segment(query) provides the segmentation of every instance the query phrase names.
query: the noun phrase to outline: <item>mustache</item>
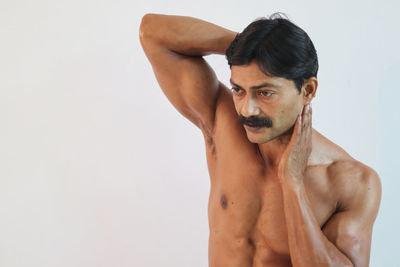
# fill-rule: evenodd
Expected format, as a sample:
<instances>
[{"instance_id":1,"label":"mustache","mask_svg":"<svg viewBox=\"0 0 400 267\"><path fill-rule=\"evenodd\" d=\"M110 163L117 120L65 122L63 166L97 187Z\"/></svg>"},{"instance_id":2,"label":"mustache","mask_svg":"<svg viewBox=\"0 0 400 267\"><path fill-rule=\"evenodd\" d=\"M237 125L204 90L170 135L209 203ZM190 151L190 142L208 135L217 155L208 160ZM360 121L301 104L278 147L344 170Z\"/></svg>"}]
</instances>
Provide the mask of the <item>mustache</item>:
<instances>
[{"instance_id":1,"label":"mustache","mask_svg":"<svg viewBox=\"0 0 400 267\"><path fill-rule=\"evenodd\" d=\"M247 118L241 115L239 115L238 120L239 123L243 125L246 125L254 127L262 127L271 128L272 126L272 121L270 118L266 117L262 117L260 118L255 116L251 116Z\"/></svg>"}]
</instances>

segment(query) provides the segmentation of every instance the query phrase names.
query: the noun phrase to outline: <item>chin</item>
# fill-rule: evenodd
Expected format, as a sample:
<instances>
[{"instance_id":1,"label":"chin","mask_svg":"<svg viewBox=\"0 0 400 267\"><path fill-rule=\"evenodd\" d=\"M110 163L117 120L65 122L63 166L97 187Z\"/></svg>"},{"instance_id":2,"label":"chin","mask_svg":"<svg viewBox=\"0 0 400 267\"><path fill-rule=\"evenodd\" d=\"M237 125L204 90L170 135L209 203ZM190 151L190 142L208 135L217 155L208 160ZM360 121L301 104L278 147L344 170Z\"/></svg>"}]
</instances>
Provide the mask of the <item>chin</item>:
<instances>
[{"instance_id":1,"label":"chin","mask_svg":"<svg viewBox=\"0 0 400 267\"><path fill-rule=\"evenodd\" d=\"M260 144L266 143L273 139L268 136L260 134L248 133L247 132L247 137L248 139L251 143Z\"/></svg>"},{"instance_id":2,"label":"chin","mask_svg":"<svg viewBox=\"0 0 400 267\"><path fill-rule=\"evenodd\" d=\"M260 140L259 140L252 138L248 137L248 139L251 143L260 144L261 144Z\"/></svg>"},{"instance_id":3,"label":"chin","mask_svg":"<svg viewBox=\"0 0 400 267\"><path fill-rule=\"evenodd\" d=\"M252 139L248 138L248 139L251 143L258 144L263 144L268 142L272 140L258 139Z\"/></svg>"}]
</instances>

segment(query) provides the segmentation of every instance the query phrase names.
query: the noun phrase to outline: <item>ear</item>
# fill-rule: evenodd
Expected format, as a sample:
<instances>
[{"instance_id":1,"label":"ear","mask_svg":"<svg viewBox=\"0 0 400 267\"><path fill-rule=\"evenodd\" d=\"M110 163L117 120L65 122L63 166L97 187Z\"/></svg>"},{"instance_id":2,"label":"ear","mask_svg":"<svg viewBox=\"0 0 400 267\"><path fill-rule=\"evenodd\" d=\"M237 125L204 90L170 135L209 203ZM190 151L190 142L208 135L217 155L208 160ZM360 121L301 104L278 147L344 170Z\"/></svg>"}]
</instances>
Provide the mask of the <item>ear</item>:
<instances>
[{"instance_id":1,"label":"ear","mask_svg":"<svg viewBox=\"0 0 400 267\"><path fill-rule=\"evenodd\" d=\"M304 100L304 105L309 104L311 101L315 96L317 89L318 85L318 81L316 77L311 77L305 81L302 87L303 98Z\"/></svg>"}]
</instances>

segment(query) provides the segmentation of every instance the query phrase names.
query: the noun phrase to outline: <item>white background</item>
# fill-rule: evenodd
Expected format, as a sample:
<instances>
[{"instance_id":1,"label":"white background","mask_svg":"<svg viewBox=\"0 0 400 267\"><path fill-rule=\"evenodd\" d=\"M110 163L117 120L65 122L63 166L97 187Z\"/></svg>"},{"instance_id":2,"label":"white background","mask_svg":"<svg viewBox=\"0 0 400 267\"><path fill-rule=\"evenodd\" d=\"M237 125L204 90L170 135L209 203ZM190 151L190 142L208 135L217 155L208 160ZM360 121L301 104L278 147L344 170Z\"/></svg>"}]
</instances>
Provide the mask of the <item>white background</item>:
<instances>
[{"instance_id":1,"label":"white background","mask_svg":"<svg viewBox=\"0 0 400 267\"><path fill-rule=\"evenodd\" d=\"M398 1L232 1L186 1L182 0L114 1L75 0L47 1L0 0L0 267L36 266L40 267L167 266L207 266L208 225L207 212L209 184L203 139L199 130L175 111L159 88L139 43L138 32L141 17L148 12L195 16L239 32L254 19L279 11L284 12L310 35L316 47L320 60L319 87L313 106L313 124L316 129L349 152L352 156L377 170L382 179L383 195L380 211L375 224L371 256L371 267L400 267L398 258L400 235L399 194L399 129L400 25ZM230 73L223 56L207 57L222 81L227 83Z\"/></svg>"}]
</instances>

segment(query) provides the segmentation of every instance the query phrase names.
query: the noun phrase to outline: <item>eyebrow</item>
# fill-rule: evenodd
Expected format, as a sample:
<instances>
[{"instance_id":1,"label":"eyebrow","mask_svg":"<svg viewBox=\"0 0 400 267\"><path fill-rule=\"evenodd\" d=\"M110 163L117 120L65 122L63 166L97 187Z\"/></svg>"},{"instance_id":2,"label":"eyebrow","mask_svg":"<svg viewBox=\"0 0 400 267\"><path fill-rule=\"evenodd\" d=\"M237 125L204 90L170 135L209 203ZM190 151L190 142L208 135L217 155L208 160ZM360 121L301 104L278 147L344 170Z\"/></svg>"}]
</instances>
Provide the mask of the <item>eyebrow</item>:
<instances>
[{"instance_id":1,"label":"eyebrow","mask_svg":"<svg viewBox=\"0 0 400 267\"><path fill-rule=\"evenodd\" d=\"M250 87L251 90L257 90L264 87L276 88L280 88L281 86L274 84L266 82L267 83L263 83L259 85ZM241 89L244 89L241 86L236 83L231 79L230 78L230 83L235 86Z\"/></svg>"}]
</instances>

